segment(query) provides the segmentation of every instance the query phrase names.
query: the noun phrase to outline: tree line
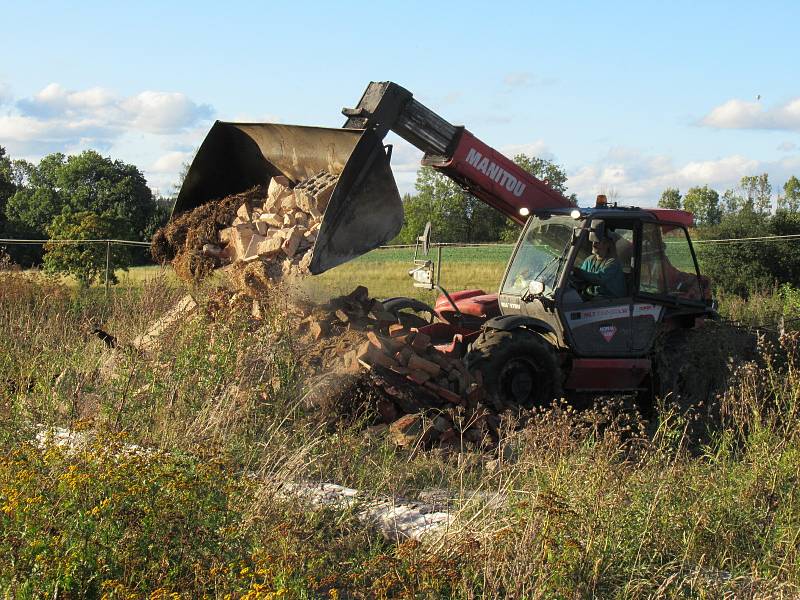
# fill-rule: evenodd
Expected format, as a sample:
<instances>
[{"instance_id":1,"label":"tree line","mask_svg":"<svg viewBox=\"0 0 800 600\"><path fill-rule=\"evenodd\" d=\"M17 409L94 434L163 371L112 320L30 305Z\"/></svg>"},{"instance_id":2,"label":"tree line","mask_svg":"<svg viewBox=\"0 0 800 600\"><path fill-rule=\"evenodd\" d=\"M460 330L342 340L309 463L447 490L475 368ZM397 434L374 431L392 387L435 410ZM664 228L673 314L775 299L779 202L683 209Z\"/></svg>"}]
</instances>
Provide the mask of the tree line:
<instances>
[{"instance_id":1,"label":"tree line","mask_svg":"<svg viewBox=\"0 0 800 600\"><path fill-rule=\"evenodd\" d=\"M22 159L12 160L0 145L0 237L18 239L107 239L112 238L147 241L169 217L171 201L153 195L143 175L136 166L102 156L92 149L68 157L62 153L51 153L35 164ZM41 264L46 271L71 273L85 286L104 277L105 247L87 245L9 246L6 250L14 262L26 266ZM128 249L114 246L111 258L113 266L120 268L142 261L141 253L136 256ZM112 269L109 280L116 282Z\"/></svg>"},{"instance_id":2,"label":"tree line","mask_svg":"<svg viewBox=\"0 0 800 600\"><path fill-rule=\"evenodd\" d=\"M695 215L695 226L692 236L697 240L735 239L800 234L800 180L793 175L785 182L773 205L773 190L767 173L742 177L738 185L721 194L707 185L691 187L684 195L676 188L665 188L657 204L662 208L687 210ZM470 194L450 179L429 167L424 167L418 172L414 195L408 194L403 198L405 215L404 227L393 243L413 243L423 230L426 222L431 221L436 241L473 243L515 242L521 227ZM700 243L695 246L702 271L711 278L716 289L746 296L754 290L771 288L780 283L787 283L800 288L800 243L789 240L753 240L731 244ZM567 176L563 168L554 162L522 154L514 157L515 163L576 202L575 194L568 195Z\"/></svg>"},{"instance_id":3,"label":"tree line","mask_svg":"<svg viewBox=\"0 0 800 600\"><path fill-rule=\"evenodd\" d=\"M724 191L722 195L705 185L690 188L683 196L678 188L668 188L663 191L658 203L659 207L671 209L681 209L691 212L695 215L695 223L699 226L711 226L720 224L725 216L746 213L760 215L770 215L773 211L773 190L767 172L759 175L745 176L741 178L738 186ZM800 211L800 180L795 176L791 176L784 184L776 199L775 212L796 213Z\"/></svg>"},{"instance_id":4,"label":"tree line","mask_svg":"<svg viewBox=\"0 0 800 600\"><path fill-rule=\"evenodd\" d=\"M89 150L73 156L53 152L35 164L24 160L12 160L0 145L0 238L95 239L117 238L146 241L167 221L173 201L154 196L139 168ZM735 239L800 234L800 180L793 175L782 185L773 205L773 189L767 173L742 177L738 185L721 193L706 185L692 187L683 194L676 188L665 188L658 201L659 207L686 210L695 214L695 240ZM427 166L418 171L414 193L404 196L404 226L392 243L413 243L428 221L432 222L436 241L469 243L514 242L520 233L520 226L468 193L456 183ZM731 244L697 244L702 270L713 279L716 288L743 295L784 282L800 287L800 253L795 241L753 241ZM24 266L41 265L48 271L72 273L85 286L104 277L105 247L86 245L65 246L48 245L43 248L36 246L9 246L6 250L15 262ZM513 158L516 164L576 202L576 196L568 192L566 171L560 165L542 158L519 154ZM133 253L128 249L114 246L111 257L113 267L122 268L143 260L143 253Z\"/></svg>"},{"instance_id":5,"label":"tree line","mask_svg":"<svg viewBox=\"0 0 800 600\"><path fill-rule=\"evenodd\" d=\"M408 194L403 198L404 208L404 224L402 230L392 243L411 245L422 232L426 223L431 222L436 241L470 243L515 241L520 231L519 225L470 194L452 180L429 167L422 167L418 172L415 185L416 194ZM567 174L561 166L547 159L518 154L513 159L515 163L536 177L576 202L576 196L567 194Z\"/></svg>"},{"instance_id":6,"label":"tree line","mask_svg":"<svg viewBox=\"0 0 800 600\"><path fill-rule=\"evenodd\" d=\"M767 173L742 177L738 185L720 194L708 186L690 188L683 196L678 188L668 188L663 191L658 204L661 208L682 209L694 213L696 226L695 237L704 240L719 240L759 238L800 234L800 180L793 174L782 186L773 205L773 189ZM709 243L697 244L699 261L703 270L713 281L715 288L747 297L754 290L767 290L779 283L788 283L797 288L800 284L800 242L792 239L779 239L761 240L756 239L733 243Z\"/></svg>"}]
</instances>

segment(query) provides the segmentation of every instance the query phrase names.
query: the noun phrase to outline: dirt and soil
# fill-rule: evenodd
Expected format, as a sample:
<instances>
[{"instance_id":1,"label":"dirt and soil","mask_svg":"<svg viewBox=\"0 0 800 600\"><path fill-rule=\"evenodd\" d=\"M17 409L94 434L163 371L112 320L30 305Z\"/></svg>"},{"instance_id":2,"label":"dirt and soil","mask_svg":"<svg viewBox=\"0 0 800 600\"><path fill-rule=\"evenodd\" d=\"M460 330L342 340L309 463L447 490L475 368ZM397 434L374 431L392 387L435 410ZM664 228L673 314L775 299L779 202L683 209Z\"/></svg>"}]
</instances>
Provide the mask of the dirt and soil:
<instances>
[{"instance_id":1,"label":"dirt and soil","mask_svg":"<svg viewBox=\"0 0 800 600\"><path fill-rule=\"evenodd\" d=\"M235 217L237 211L242 204L264 197L267 191L265 186L256 186L242 193L206 203L190 211L180 214L156 232L152 240L151 251L153 258L161 264L171 262L174 270L181 279L188 282L197 282L209 275L218 265L214 258L203 255L203 245L211 243L217 243L219 232L228 227Z\"/></svg>"}]
</instances>

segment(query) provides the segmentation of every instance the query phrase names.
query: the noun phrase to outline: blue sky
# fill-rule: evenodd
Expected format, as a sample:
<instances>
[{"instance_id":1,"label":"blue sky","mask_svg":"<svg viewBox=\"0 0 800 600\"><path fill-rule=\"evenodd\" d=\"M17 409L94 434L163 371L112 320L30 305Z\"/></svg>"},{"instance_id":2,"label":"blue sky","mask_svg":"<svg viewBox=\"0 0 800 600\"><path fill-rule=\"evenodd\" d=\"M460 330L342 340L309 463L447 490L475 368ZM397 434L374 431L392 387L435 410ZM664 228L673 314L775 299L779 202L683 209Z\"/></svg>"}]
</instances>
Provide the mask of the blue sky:
<instances>
[{"instance_id":1,"label":"blue sky","mask_svg":"<svg viewBox=\"0 0 800 600\"><path fill-rule=\"evenodd\" d=\"M796 2L371 2L140 2L133 4L87 1L71 3L29 1L3 3L3 59L0 63L0 142L12 156L36 159L51 151L78 152L87 147L140 166L151 186L168 193L183 163L192 156L214 119L282 122L339 127L341 107L355 105L369 80L394 80L452 123L466 125L477 137L510 155L521 151L554 159L568 170L570 188L586 204L599 192L613 192L622 203L654 204L663 188L708 184L722 192L744 175L768 172L776 192L790 174L800 175L800 3ZM394 154L395 173L402 191L412 191L419 154L400 142Z\"/></svg>"}]
</instances>

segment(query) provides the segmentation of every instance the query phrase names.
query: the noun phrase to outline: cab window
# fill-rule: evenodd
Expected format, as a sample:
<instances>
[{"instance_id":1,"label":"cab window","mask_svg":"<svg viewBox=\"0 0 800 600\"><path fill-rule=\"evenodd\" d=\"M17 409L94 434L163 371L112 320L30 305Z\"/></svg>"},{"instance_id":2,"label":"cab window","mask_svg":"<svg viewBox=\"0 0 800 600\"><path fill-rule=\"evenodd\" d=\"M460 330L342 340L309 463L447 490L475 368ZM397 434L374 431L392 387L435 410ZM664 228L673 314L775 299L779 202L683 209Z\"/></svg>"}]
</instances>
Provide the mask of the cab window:
<instances>
[{"instance_id":1,"label":"cab window","mask_svg":"<svg viewBox=\"0 0 800 600\"><path fill-rule=\"evenodd\" d=\"M642 242L640 284L640 291L654 294L663 295L692 300L702 300L702 295L700 282L686 231L682 228L668 225L645 223L642 230Z\"/></svg>"}]
</instances>

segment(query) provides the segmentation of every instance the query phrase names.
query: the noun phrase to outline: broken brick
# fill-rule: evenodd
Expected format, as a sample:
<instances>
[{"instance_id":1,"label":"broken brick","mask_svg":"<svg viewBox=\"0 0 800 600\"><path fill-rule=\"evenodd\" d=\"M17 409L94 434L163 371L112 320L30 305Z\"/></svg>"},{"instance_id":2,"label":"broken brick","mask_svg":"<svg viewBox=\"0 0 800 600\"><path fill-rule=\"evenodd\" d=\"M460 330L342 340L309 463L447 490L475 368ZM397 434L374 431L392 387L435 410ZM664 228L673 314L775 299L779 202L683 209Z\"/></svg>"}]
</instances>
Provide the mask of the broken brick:
<instances>
[{"instance_id":1,"label":"broken brick","mask_svg":"<svg viewBox=\"0 0 800 600\"><path fill-rule=\"evenodd\" d=\"M441 367L437 364L421 357L413 353L408 360L407 366L412 369L425 371L434 377L438 376L441 371Z\"/></svg>"},{"instance_id":2,"label":"broken brick","mask_svg":"<svg viewBox=\"0 0 800 600\"><path fill-rule=\"evenodd\" d=\"M296 254L299 243L302 238L302 235L295 227L287 232L288 234L283 243L282 248L287 257L291 258Z\"/></svg>"},{"instance_id":3,"label":"broken brick","mask_svg":"<svg viewBox=\"0 0 800 600\"><path fill-rule=\"evenodd\" d=\"M431 338L427 335L421 332L417 331L411 344L412 348L418 352L422 352L427 349L431 342Z\"/></svg>"}]
</instances>

